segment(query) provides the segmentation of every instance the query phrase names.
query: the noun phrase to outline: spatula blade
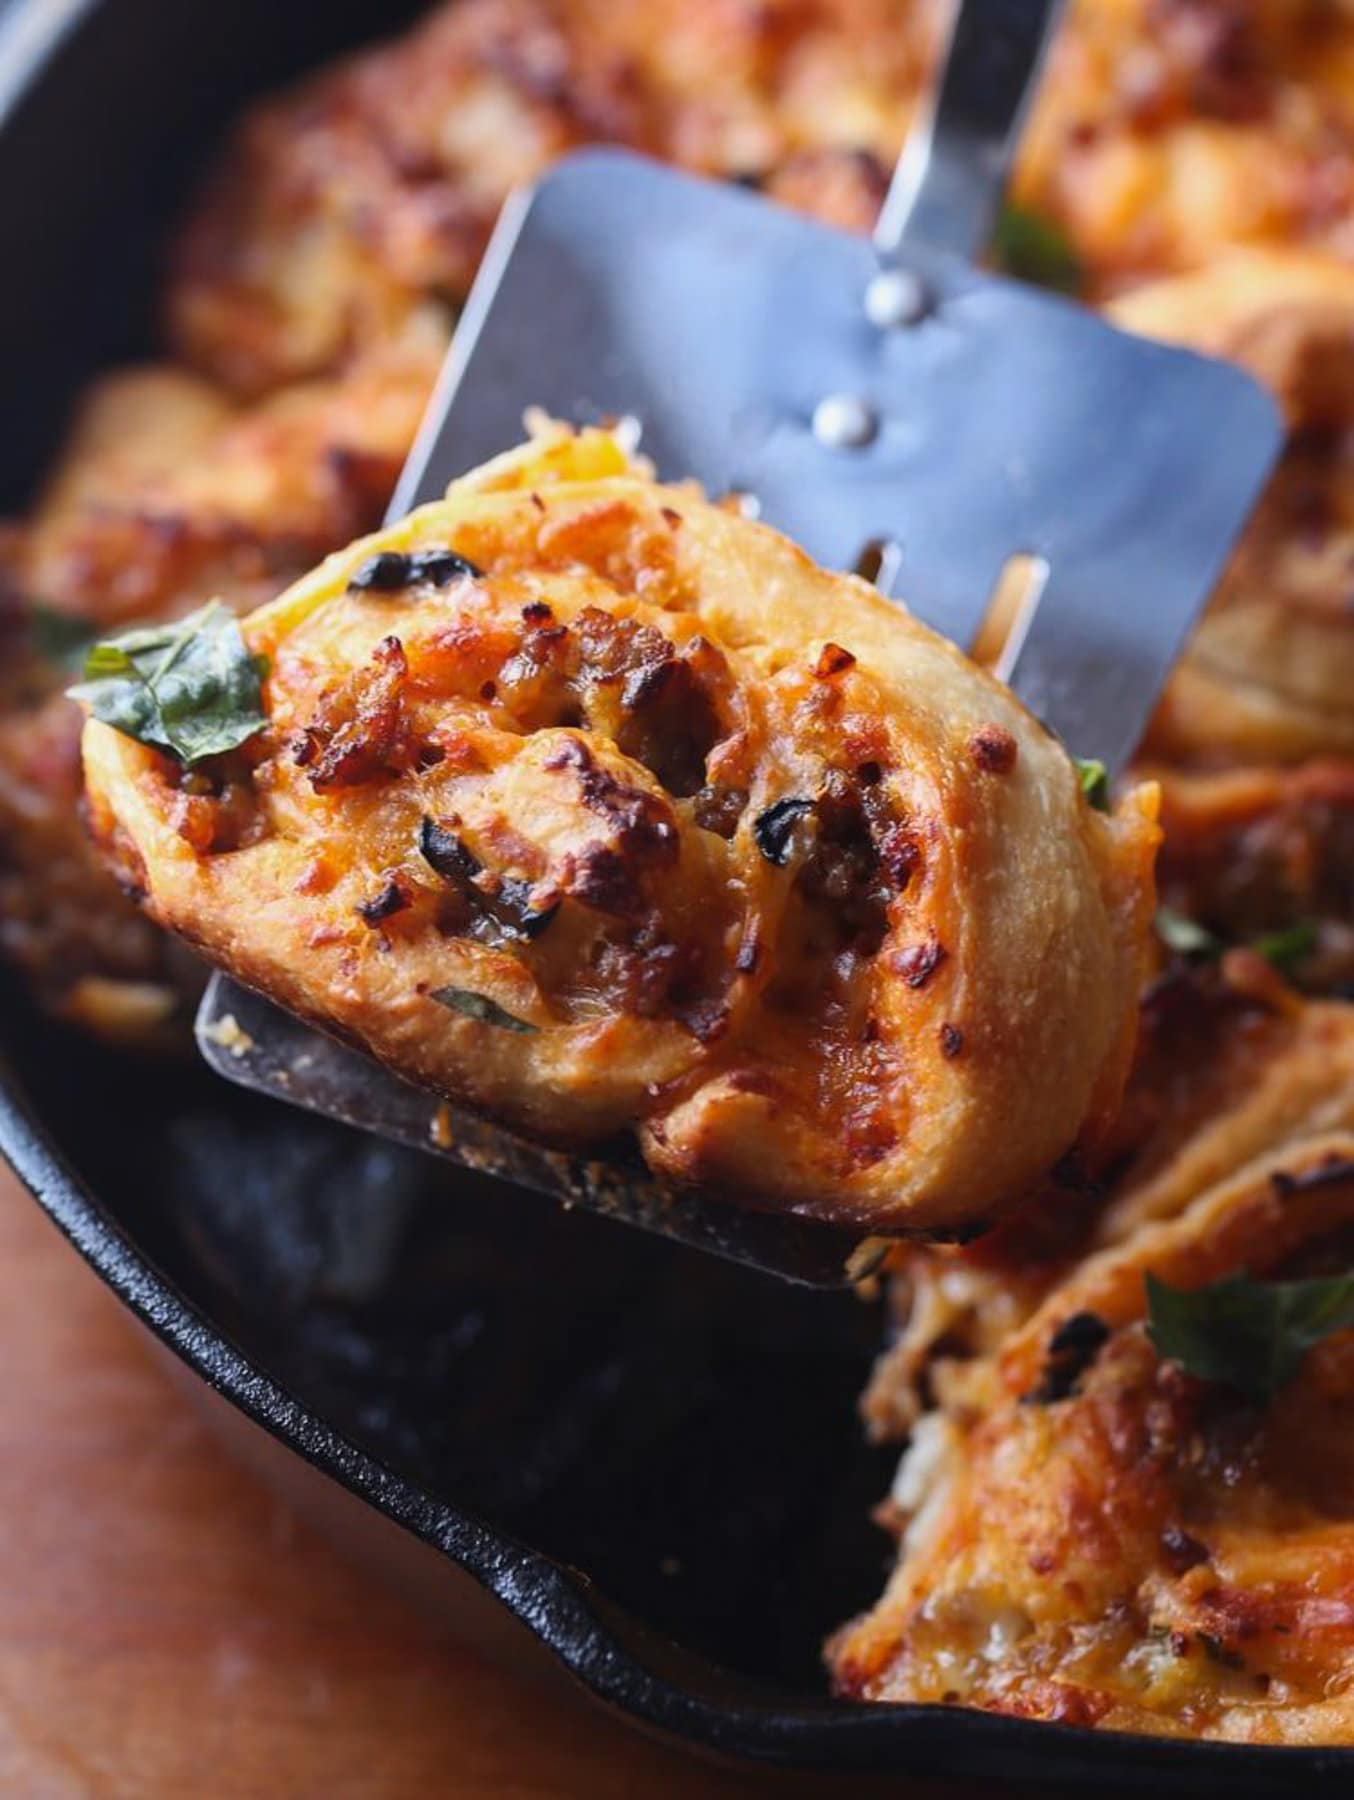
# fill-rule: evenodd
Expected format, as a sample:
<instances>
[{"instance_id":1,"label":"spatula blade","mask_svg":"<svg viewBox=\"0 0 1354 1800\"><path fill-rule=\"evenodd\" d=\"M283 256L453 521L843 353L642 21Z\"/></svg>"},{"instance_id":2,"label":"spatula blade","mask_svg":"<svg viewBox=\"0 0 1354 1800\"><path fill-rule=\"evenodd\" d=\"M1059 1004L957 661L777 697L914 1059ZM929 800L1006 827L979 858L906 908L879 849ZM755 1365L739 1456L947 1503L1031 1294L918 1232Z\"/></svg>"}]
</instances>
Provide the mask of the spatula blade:
<instances>
[{"instance_id":1,"label":"spatula blade","mask_svg":"<svg viewBox=\"0 0 1354 1800\"><path fill-rule=\"evenodd\" d=\"M861 1255L863 1235L788 1215L710 1203L711 1197L673 1188L645 1169L637 1153L569 1155L524 1140L387 1073L363 1055L314 1030L227 976L215 974L199 1009L196 1028L198 1050L214 1072L239 1085L444 1158L451 1163L663 1235L676 1242L807 1285L842 1289L868 1273L869 1255Z\"/></svg>"},{"instance_id":2,"label":"spatula blade","mask_svg":"<svg viewBox=\"0 0 1354 1800\"><path fill-rule=\"evenodd\" d=\"M1274 402L1246 375L1223 364L1119 333L1080 306L927 251L906 249L906 272L921 282L928 304L916 322L879 327L865 313L865 295L881 266L871 244L745 194L617 151L586 151L566 160L504 215L458 331L455 350L395 500L399 512L440 494L450 479L517 441L528 405L575 424L633 414L661 477L695 476L711 491L755 494L763 515L829 568L852 569L869 542L898 543L898 588L916 614L963 647L971 646L1006 560L1023 552L1048 564L1050 617L1031 623L1011 684L1076 753L1123 765L1271 467L1282 435ZM878 428L859 448L833 447L814 430L820 402L832 395L859 401Z\"/></svg>"}]
</instances>

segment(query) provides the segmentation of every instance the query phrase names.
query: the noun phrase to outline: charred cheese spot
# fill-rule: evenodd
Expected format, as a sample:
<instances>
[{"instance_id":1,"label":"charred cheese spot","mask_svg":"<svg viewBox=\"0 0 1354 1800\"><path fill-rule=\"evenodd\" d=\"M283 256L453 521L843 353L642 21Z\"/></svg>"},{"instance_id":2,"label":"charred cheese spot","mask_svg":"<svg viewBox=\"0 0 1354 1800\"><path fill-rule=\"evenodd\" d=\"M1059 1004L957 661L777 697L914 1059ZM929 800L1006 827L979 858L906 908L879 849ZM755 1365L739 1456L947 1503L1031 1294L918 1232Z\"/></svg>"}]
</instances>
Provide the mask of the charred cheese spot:
<instances>
[{"instance_id":1,"label":"charred cheese spot","mask_svg":"<svg viewBox=\"0 0 1354 1800\"><path fill-rule=\"evenodd\" d=\"M990 725L980 728L970 741L970 747L975 761L980 768L992 774L1007 775L1014 768L1017 754L1017 744L1011 734L1001 726Z\"/></svg>"}]
</instances>

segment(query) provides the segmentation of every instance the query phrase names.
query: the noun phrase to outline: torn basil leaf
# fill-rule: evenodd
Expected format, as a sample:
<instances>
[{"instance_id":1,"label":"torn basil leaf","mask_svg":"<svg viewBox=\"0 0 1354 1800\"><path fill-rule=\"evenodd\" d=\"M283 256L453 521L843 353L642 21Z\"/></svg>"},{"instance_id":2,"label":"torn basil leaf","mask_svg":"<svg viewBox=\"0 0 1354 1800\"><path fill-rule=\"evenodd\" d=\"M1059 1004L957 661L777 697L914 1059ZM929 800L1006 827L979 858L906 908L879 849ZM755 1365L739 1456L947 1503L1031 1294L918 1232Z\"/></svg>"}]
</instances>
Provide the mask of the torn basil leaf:
<instances>
[{"instance_id":1,"label":"torn basil leaf","mask_svg":"<svg viewBox=\"0 0 1354 1800\"><path fill-rule=\"evenodd\" d=\"M1169 908L1162 907L1157 913L1155 923L1157 935L1168 948L1179 955L1207 958L1221 956L1229 947L1225 940L1198 922ZM1281 972L1287 973L1316 947L1319 936L1318 926L1313 921L1300 921L1247 941L1244 946L1267 960Z\"/></svg>"},{"instance_id":2,"label":"torn basil leaf","mask_svg":"<svg viewBox=\"0 0 1354 1800\"><path fill-rule=\"evenodd\" d=\"M1258 1281L1247 1274L1236 1274L1196 1289L1176 1289L1149 1273L1144 1278L1148 1302L1149 1336L1159 1356L1179 1362L1189 1373L1204 1380L1227 1384L1257 1403L1265 1403L1294 1377L1307 1351L1329 1335L1354 1326L1354 1274L1281 1282Z\"/></svg>"},{"instance_id":3,"label":"torn basil leaf","mask_svg":"<svg viewBox=\"0 0 1354 1800\"><path fill-rule=\"evenodd\" d=\"M522 1034L534 1033L539 1029L536 1025L508 1012L488 997L473 991L453 986L445 986L431 991L430 998L450 1010L483 1023Z\"/></svg>"},{"instance_id":4,"label":"torn basil leaf","mask_svg":"<svg viewBox=\"0 0 1354 1800\"><path fill-rule=\"evenodd\" d=\"M233 750L255 735L266 723L261 694L262 662L248 651L235 616L219 602L213 602L192 615L170 624L132 630L95 644L86 655L83 682L70 690L71 696L85 704L95 718L138 741L166 751L187 765Z\"/></svg>"},{"instance_id":5,"label":"torn basil leaf","mask_svg":"<svg viewBox=\"0 0 1354 1800\"><path fill-rule=\"evenodd\" d=\"M1251 942L1250 947L1282 972L1287 972L1315 948L1318 937L1318 927L1311 921L1299 921L1288 927L1265 934Z\"/></svg>"},{"instance_id":6,"label":"torn basil leaf","mask_svg":"<svg viewBox=\"0 0 1354 1800\"><path fill-rule=\"evenodd\" d=\"M1074 757L1073 762L1077 772L1082 791L1090 805L1097 810L1108 813L1110 809L1110 796L1108 772L1104 763L1097 759L1086 759Z\"/></svg>"},{"instance_id":7,"label":"torn basil leaf","mask_svg":"<svg viewBox=\"0 0 1354 1800\"><path fill-rule=\"evenodd\" d=\"M1077 294L1083 288L1084 274L1081 263L1070 241L1058 225L1045 216L1009 203L1000 214L994 231L992 253L994 265L1001 271L1023 281L1060 293Z\"/></svg>"},{"instance_id":8,"label":"torn basil leaf","mask_svg":"<svg viewBox=\"0 0 1354 1800\"><path fill-rule=\"evenodd\" d=\"M1184 956L1217 956L1223 948L1222 941L1212 932L1190 917L1163 906L1156 914L1155 927L1158 937L1171 951Z\"/></svg>"},{"instance_id":9,"label":"torn basil leaf","mask_svg":"<svg viewBox=\"0 0 1354 1800\"><path fill-rule=\"evenodd\" d=\"M29 609L27 617L29 640L34 652L45 661L74 670L79 669L89 647L97 635L97 628L89 619L36 603Z\"/></svg>"}]
</instances>

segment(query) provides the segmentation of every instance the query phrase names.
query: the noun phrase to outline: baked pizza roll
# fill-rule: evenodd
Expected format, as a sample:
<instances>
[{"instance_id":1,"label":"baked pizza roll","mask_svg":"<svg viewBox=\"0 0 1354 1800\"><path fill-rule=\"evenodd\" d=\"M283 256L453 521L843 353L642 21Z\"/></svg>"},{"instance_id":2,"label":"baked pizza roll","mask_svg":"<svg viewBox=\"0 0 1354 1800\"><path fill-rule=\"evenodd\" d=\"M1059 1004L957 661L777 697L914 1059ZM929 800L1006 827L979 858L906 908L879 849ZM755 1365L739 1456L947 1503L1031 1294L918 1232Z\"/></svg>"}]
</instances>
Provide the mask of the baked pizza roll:
<instances>
[{"instance_id":1,"label":"baked pizza roll","mask_svg":"<svg viewBox=\"0 0 1354 1800\"><path fill-rule=\"evenodd\" d=\"M1320 0L1073 0L1055 40L1017 162L1016 197L1058 225L1073 245L1097 300L1165 272L1209 265L1238 245L1319 244L1346 255L1354 149L1349 100L1354 87L1349 12Z\"/></svg>"},{"instance_id":2,"label":"baked pizza roll","mask_svg":"<svg viewBox=\"0 0 1354 1800\"><path fill-rule=\"evenodd\" d=\"M244 641L268 672L253 696L223 647L201 652L216 676L207 718L184 718L195 652L178 665L171 723L126 683L90 687L84 756L93 827L151 914L282 1005L362 1045L396 1070L540 1140L569 1147L633 1130L654 1169L728 1195L874 1227L951 1227L985 1218L1112 1114L1125 1078L1152 900L1156 790L1135 790L1112 813L1092 805L1069 755L1000 684L857 578L825 574L779 534L682 486L657 486L608 433L548 436L455 485L445 500L344 551L245 623ZM230 705L245 713L229 749Z\"/></svg>"},{"instance_id":3,"label":"baked pizza roll","mask_svg":"<svg viewBox=\"0 0 1354 1800\"><path fill-rule=\"evenodd\" d=\"M1216 955L1235 945L1257 946L1276 957L1289 980L1307 992L1354 995L1354 760L1331 758L1296 765L1217 771L1159 769L1164 839L1158 874L1164 929L1171 935L1174 921L1185 920L1182 947Z\"/></svg>"},{"instance_id":4,"label":"baked pizza roll","mask_svg":"<svg viewBox=\"0 0 1354 1800\"><path fill-rule=\"evenodd\" d=\"M199 965L125 902L91 846L80 819L80 711L62 695L81 642L129 623L179 617L214 596L243 612L272 597L325 553L378 523L415 431L444 347L436 337L367 357L340 382L307 382L244 408L202 378L159 364L104 376L85 396L60 459L26 527L0 542L0 954L19 968L45 1006L103 1035L142 1041L172 1020L183 1027L183 1003L200 985Z\"/></svg>"},{"instance_id":5,"label":"baked pizza roll","mask_svg":"<svg viewBox=\"0 0 1354 1800\"><path fill-rule=\"evenodd\" d=\"M1209 764L1291 762L1319 756L1354 756L1354 616L1349 607L1349 571L1354 555L1354 466L1349 455L1349 426L1354 414L1354 267L1316 252L1274 250L1235 254L1200 272L1140 289L1116 302L1109 314L1121 326L1239 362L1269 387L1284 408L1290 435L1284 456L1181 663L1176 669L1149 734L1150 751L1171 760Z\"/></svg>"},{"instance_id":6,"label":"baked pizza roll","mask_svg":"<svg viewBox=\"0 0 1354 1800\"><path fill-rule=\"evenodd\" d=\"M622 145L698 171L754 184L780 200L847 228L871 228L907 123L932 66L944 13L929 0L773 0L731 7L726 0L649 0L629 7L604 0L455 0L433 7L403 35L342 60L251 110L234 134L178 245L166 298L170 340L177 356L247 394L346 365L354 353L388 341L425 308L448 314L464 300L501 205L512 190L536 180L557 158L584 144Z\"/></svg>"},{"instance_id":7,"label":"baked pizza roll","mask_svg":"<svg viewBox=\"0 0 1354 1800\"><path fill-rule=\"evenodd\" d=\"M904 1532L900 1564L881 1602L836 1638L829 1655L841 1693L883 1701L959 1702L998 1712L1104 1728L1258 1742L1333 1743L1354 1741L1354 1464L1345 1423L1354 1397L1354 1133L1345 1127L1267 1152L1195 1192L1190 1206L1084 1261L994 1353L949 1371L937 1407L918 1424L893 1501Z\"/></svg>"},{"instance_id":8,"label":"baked pizza roll","mask_svg":"<svg viewBox=\"0 0 1354 1800\"><path fill-rule=\"evenodd\" d=\"M1217 962L1175 962L1144 994L1134 1066L1119 1117L1094 1159L1071 1159L987 1233L966 1244L899 1243L890 1253L887 1300L891 1323L889 1341L877 1362L861 1407L868 1431L878 1441L908 1436L932 1395L947 1388L975 1358L995 1353L1087 1256L1128 1243L1140 1229L1182 1216L1204 1190L1238 1173L1258 1158L1305 1154L1307 1144L1339 1130L1354 1134L1354 1004L1302 999L1252 950L1235 950Z\"/></svg>"}]
</instances>

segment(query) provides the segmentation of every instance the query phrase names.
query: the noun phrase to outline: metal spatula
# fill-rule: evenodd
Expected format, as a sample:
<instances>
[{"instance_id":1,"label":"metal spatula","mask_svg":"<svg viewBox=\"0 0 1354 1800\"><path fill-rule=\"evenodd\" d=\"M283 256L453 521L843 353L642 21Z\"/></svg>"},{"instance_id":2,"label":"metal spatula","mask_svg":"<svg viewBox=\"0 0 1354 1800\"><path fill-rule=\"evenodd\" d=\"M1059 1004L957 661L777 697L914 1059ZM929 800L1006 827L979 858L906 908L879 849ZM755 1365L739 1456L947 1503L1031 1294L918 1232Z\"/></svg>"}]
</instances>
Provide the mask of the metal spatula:
<instances>
[{"instance_id":1,"label":"metal spatula","mask_svg":"<svg viewBox=\"0 0 1354 1800\"><path fill-rule=\"evenodd\" d=\"M958 644L971 647L1006 567L1021 558L1027 580L998 666L1022 699L1079 754L1121 767L1273 463L1281 433L1272 402L1239 370L1121 335L1076 305L972 268L991 232L1022 113L1056 8L1026 0L963 0L932 107L910 136L872 243L816 224L739 189L692 178L625 153L575 154L505 209L457 332L444 374L392 504L392 518L442 493L449 479L517 442L527 405L575 423L631 415L662 477L696 476L712 494L739 490L824 566L848 570L869 561L881 586ZM201 1006L197 1039L209 1064L230 1079L524 1185L793 1279L832 1286L857 1277L866 1263L849 1233L670 1190L626 1151L595 1162L545 1151L439 1103L218 975Z\"/></svg>"}]
</instances>

